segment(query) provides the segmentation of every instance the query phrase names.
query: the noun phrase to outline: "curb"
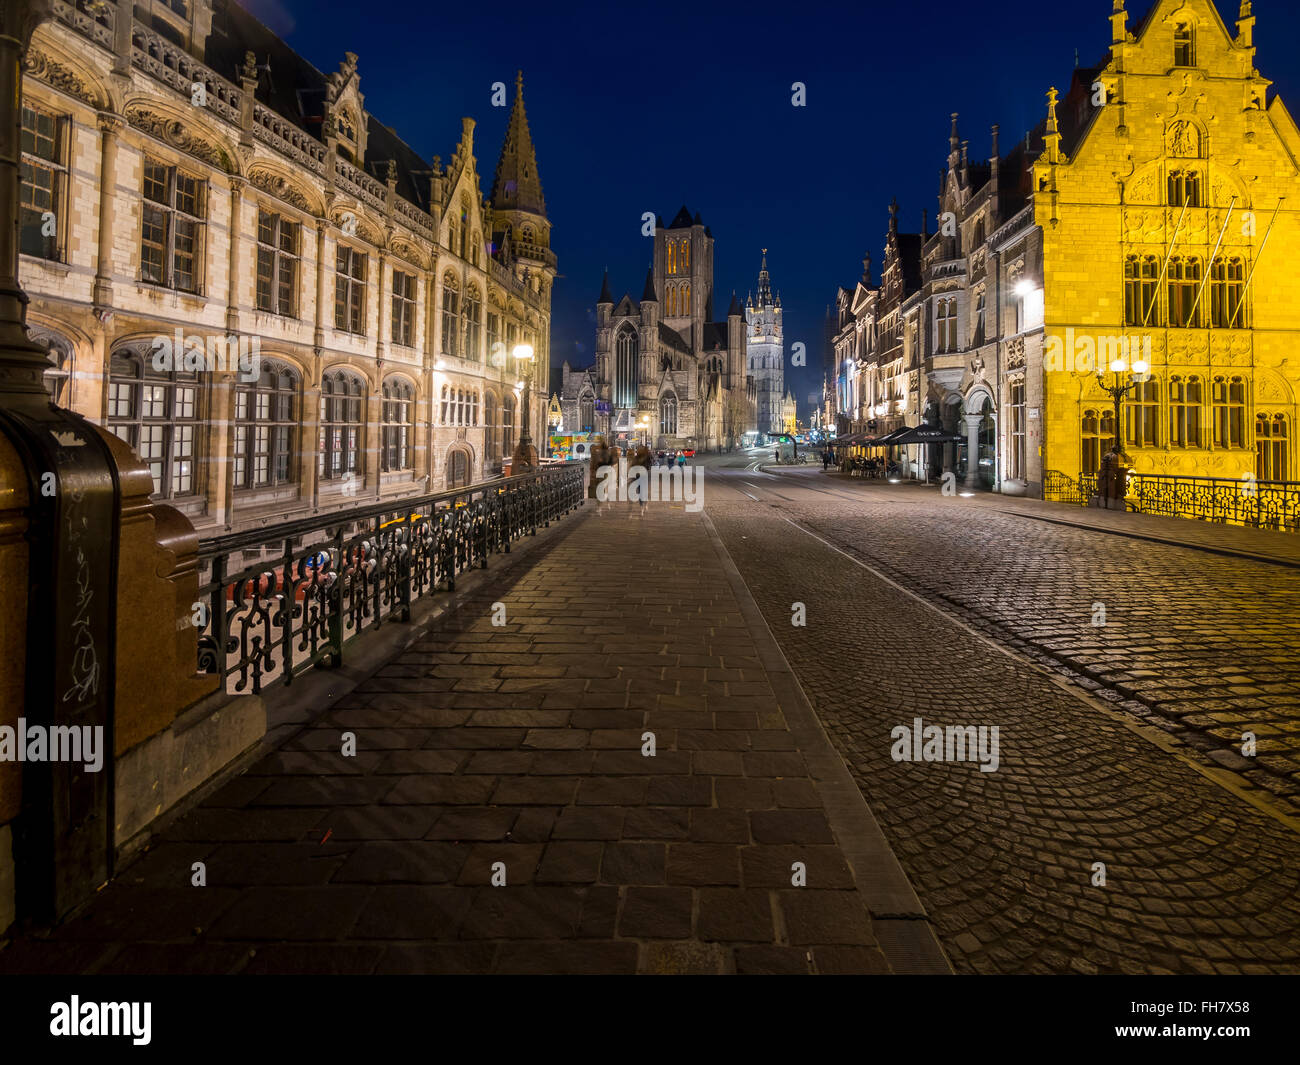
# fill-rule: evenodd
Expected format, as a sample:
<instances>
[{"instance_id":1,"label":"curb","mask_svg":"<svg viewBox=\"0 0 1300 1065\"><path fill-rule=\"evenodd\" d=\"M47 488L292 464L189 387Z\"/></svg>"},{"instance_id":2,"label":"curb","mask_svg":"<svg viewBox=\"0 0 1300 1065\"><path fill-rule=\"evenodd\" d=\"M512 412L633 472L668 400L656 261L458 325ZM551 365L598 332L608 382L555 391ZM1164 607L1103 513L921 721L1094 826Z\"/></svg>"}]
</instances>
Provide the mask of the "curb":
<instances>
[{"instance_id":1,"label":"curb","mask_svg":"<svg viewBox=\"0 0 1300 1065\"><path fill-rule=\"evenodd\" d=\"M843 760L832 745L801 685L706 512L702 512L705 526L758 651L789 726L820 793L834 836L853 870L858 889L866 903L881 950L895 973L907 975L953 974L925 910Z\"/></svg>"}]
</instances>

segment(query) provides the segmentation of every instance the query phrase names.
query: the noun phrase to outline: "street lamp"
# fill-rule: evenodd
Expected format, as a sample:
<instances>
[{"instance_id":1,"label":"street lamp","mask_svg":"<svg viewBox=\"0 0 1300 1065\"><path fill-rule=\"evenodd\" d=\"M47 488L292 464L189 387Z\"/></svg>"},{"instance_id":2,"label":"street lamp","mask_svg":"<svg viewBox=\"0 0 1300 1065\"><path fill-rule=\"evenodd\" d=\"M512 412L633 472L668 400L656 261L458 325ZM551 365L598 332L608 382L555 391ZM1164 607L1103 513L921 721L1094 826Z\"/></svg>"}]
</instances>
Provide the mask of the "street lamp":
<instances>
[{"instance_id":1,"label":"street lamp","mask_svg":"<svg viewBox=\"0 0 1300 1065\"><path fill-rule=\"evenodd\" d=\"M637 427L641 430L642 444L648 446L648 431L650 424L650 419L647 414L637 420Z\"/></svg>"},{"instance_id":2,"label":"street lamp","mask_svg":"<svg viewBox=\"0 0 1300 1065\"><path fill-rule=\"evenodd\" d=\"M1122 400L1130 392L1150 379L1149 364L1140 358L1130 363L1121 355L1110 361L1108 369L1098 365L1096 376L1099 387L1113 398L1114 410L1114 447L1123 463L1127 466L1130 461L1123 447L1123 437L1121 428Z\"/></svg>"},{"instance_id":3,"label":"street lamp","mask_svg":"<svg viewBox=\"0 0 1300 1065\"><path fill-rule=\"evenodd\" d=\"M511 351L517 363L522 365L524 383L521 434L512 459L512 473L524 466L533 467L537 466L537 452L532 443L530 432L530 420L531 386L534 369L534 350L531 344L519 343Z\"/></svg>"}]
</instances>

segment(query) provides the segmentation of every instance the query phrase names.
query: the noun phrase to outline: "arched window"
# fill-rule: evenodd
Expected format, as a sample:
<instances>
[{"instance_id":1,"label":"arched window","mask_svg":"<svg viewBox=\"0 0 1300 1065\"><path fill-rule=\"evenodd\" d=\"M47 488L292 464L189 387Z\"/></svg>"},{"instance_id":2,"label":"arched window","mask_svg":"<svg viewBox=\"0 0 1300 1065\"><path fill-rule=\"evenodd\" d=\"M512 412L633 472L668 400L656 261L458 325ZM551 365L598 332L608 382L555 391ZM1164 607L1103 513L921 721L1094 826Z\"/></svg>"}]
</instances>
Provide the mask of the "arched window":
<instances>
[{"instance_id":1,"label":"arched window","mask_svg":"<svg viewBox=\"0 0 1300 1065\"><path fill-rule=\"evenodd\" d=\"M163 499L192 495L197 491L195 476L195 452L201 425L199 374L197 370L155 370L150 357L121 352L111 357L107 421L109 430L126 442L149 467L154 481L154 494Z\"/></svg>"},{"instance_id":2,"label":"arched window","mask_svg":"<svg viewBox=\"0 0 1300 1065\"><path fill-rule=\"evenodd\" d=\"M450 401L449 396L449 386L443 385L441 392L441 398L439 424L444 425L450 424L449 420L450 410L449 405Z\"/></svg>"},{"instance_id":3,"label":"arched window","mask_svg":"<svg viewBox=\"0 0 1300 1065\"><path fill-rule=\"evenodd\" d=\"M479 398L477 390L470 393L470 424L473 426L479 426Z\"/></svg>"},{"instance_id":4,"label":"arched window","mask_svg":"<svg viewBox=\"0 0 1300 1065\"><path fill-rule=\"evenodd\" d=\"M470 285L465 302L465 335L466 339L465 348L465 358L476 362L480 361L481 355L480 347L482 332L482 306L480 294L476 285Z\"/></svg>"},{"instance_id":5,"label":"arched window","mask_svg":"<svg viewBox=\"0 0 1300 1065\"><path fill-rule=\"evenodd\" d=\"M1195 66L1195 31L1192 22L1180 22L1175 25L1174 32L1174 65L1180 67L1188 67Z\"/></svg>"},{"instance_id":6,"label":"arched window","mask_svg":"<svg viewBox=\"0 0 1300 1065\"><path fill-rule=\"evenodd\" d=\"M530 244L535 243L535 235L532 227L528 225L522 225L520 232L520 240L525 243Z\"/></svg>"},{"instance_id":7,"label":"arched window","mask_svg":"<svg viewBox=\"0 0 1300 1065\"><path fill-rule=\"evenodd\" d=\"M676 253L675 242L670 240L666 242L666 249L667 265L666 272L671 275L676 273Z\"/></svg>"},{"instance_id":8,"label":"arched window","mask_svg":"<svg viewBox=\"0 0 1300 1065\"><path fill-rule=\"evenodd\" d=\"M462 447L455 447L448 451L446 466L446 486L449 490L467 486L470 482L470 453Z\"/></svg>"},{"instance_id":9,"label":"arched window","mask_svg":"<svg viewBox=\"0 0 1300 1065\"><path fill-rule=\"evenodd\" d=\"M587 393L580 398L579 407L579 420L581 432L593 432L595 427L595 410L594 395Z\"/></svg>"},{"instance_id":10,"label":"arched window","mask_svg":"<svg viewBox=\"0 0 1300 1065\"><path fill-rule=\"evenodd\" d=\"M1200 448L1202 444L1201 423L1201 411L1203 404L1202 380L1197 376L1176 375L1171 378L1169 401L1170 410L1169 431L1169 446L1181 448Z\"/></svg>"},{"instance_id":11,"label":"arched window","mask_svg":"<svg viewBox=\"0 0 1300 1065\"><path fill-rule=\"evenodd\" d=\"M516 407L516 399L512 392L507 392L504 399L502 415L502 438L503 454L507 456L512 455L514 447L514 431Z\"/></svg>"},{"instance_id":12,"label":"arched window","mask_svg":"<svg viewBox=\"0 0 1300 1065\"><path fill-rule=\"evenodd\" d=\"M1088 409L1083 412L1082 425L1082 434L1081 473L1086 476L1094 476L1099 471L1102 456L1112 445L1115 439L1113 412L1109 409L1102 411Z\"/></svg>"},{"instance_id":13,"label":"arched window","mask_svg":"<svg viewBox=\"0 0 1300 1065\"><path fill-rule=\"evenodd\" d=\"M1212 266L1210 283L1211 323L1214 328L1247 328L1246 309L1243 305L1245 294L1245 269L1243 260L1239 257L1217 259Z\"/></svg>"},{"instance_id":14,"label":"arched window","mask_svg":"<svg viewBox=\"0 0 1300 1065\"><path fill-rule=\"evenodd\" d=\"M638 343L635 331L631 326L625 324L618 334L616 346L615 405L621 408L630 408L636 405L638 379L637 375Z\"/></svg>"},{"instance_id":15,"label":"arched window","mask_svg":"<svg viewBox=\"0 0 1300 1065\"><path fill-rule=\"evenodd\" d=\"M320 400L320 449L318 459L319 478L323 481L341 478L356 472L359 467L363 418L364 391L361 378L340 369L322 377Z\"/></svg>"},{"instance_id":16,"label":"arched window","mask_svg":"<svg viewBox=\"0 0 1300 1065\"><path fill-rule=\"evenodd\" d=\"M1141 256L1130 255L1125 258L1125 321L1128 326L1159 325L1158 316L1155 310L1160 264L1154 255Z\"/></svg>"},{"instance_id":17,"label":"arched window","mask_svg":"<svg viewBox=\"0 0 1300 1065\"><path fill-rule=\"evenodd\" d=\"M1286 414L1270 415L1262 412L1257 414L1256 431L1257 463L1256 477L1260 481L1286 481L1290 466L1289 449L1289 424Z\"/></svg>"},{"instance_id":18,"label":"arched window","mask_svg":"<svg viewBox=\"0 0 1300 1065\"><path fill-rule=\"evenodd\" d=\"M1168 179L1168 202L1171 207L1189 207L1194 208L1202 206L1201 197L1201 176L1197 170L1178 169L1170 172Z\"/></svg>"},{"instance_id":19,"label":"arched window","mask_svg":"<svg viewBox=\"0 0 1300 1065\"><path fill-rule=\"evenodd\" d=\"M957 350L957 306L955 297L938 300L937 311L937 325L936 350L941 353L951 352Z\"/></svg>"},{"instance_id":20,"label":"arched window","mask_svg":"<svg viewBox=\"0 0 1300 1065\"><path fill-rule=\"evenodd\" d=\"M295 405L299 385L297 375L293 369L262 359L260 377L254 382L237 385L234 434L234 487L250 489L273 486L289 482L293 475L293 441L298 428Z\"/></svg>"},{"instance_id":21,"label":"arched window","mask_svg":"<svg viewBox=\"0 0 1300 1065\"><path fill-rule=\"evenodd\" d=\"M689 281L682 286L680 295L679 308L679 314L685 316L691 314L691 287Z\"/></svg>"},{"instance_id":22,"label":"arched window","mask_svg":"<svg viewBox=\"0 0 1300 1065\"><path fill-rule=\"evenodd\" d=\"M666 435L676 435L678 431L678 407L676 395L670 392L664 395L660 401L660 433Z\"/></svg>"},{"instance_id":23,"label":"arched window","mask_svg":"<svg viewBox=\"0 0 1300 1065\"><path fill-rule=\"evenodd\" d=\"M689 272L690 262L690 243L689 238L682 241L681 250L681 264L683 272Z\"/></svg>"},{"instance_id":24,"label":"arched window","mask_svg":"<svg viewBox=\"0 0 1300 1065\"><path fill-rule=\"evenodd\" d=\"M449 273L444 276L442 300L442 349L445 354L455 356L459 354L460 310L459 301L459 286L454 274Z\"/></svg>"},{"instance_id":25,"label":"arched window","mask_svg":"<svg viewBox=\"0 0 1300 1065\"><path fill-rule=\"evenodd\" d=\"M499 457L499 450L497 406L498 401L495 392L488 390L484 395L485 459L494 460Z\"/></svg>"},{"instance_id":26,"label":"arched window","mask_svg":"<svg viewBox=\"0 0 1300 1065\"><path fill-rule=\"evenodd\" d=\"M382 455L384 472L406 470L412 467L412 455L414 394L410 384L399 378L390 378L384 382L382 390L383 446Z\"/></svg>"},{"instance_id":27,"label":"arched window","mask_svg":"<svg viewBox=\"0 0 1300 1065\"><path fill-rule=\"evenodd\" d=\"M1243 448L1245 443L1246 387L1244 379L1240 376L1225 377L1217 376L1213 380L1212 399L1213 443L1216 448Z\"/></svg>"}]
</instances>

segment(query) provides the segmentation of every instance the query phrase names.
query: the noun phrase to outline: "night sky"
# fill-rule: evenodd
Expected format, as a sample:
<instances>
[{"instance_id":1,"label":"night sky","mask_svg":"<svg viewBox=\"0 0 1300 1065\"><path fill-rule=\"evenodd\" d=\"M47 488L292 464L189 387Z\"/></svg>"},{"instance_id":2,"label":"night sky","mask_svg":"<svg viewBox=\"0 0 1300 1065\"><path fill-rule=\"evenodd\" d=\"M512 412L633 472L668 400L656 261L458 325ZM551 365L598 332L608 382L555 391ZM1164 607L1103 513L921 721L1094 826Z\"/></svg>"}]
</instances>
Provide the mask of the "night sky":
<instances>
[{"instance_id":1,"label":"night sky","mask_svg":"<svg viewBox=\"0 0 1300 1065\"><path fill-rule=\"evenodd\" d=\"M891 196L899 198L901 229L919 231L922 210L933 220L952 110L974 160L988 157L990 125L1000 123L1003 151L1043 116L1047 87L1067 88L1074 63L1095 64L1109 49L1111 0L1004 0L992 7L953 2L745 5L567 3L562 5L359 3L354 0L240 0L323 72L335 71L345 51L357 52L367 108L424 156L449 160L459 136L461 115L473 116L483 193L488 194L509 110L490 106L491 85L524 70L526 104L561 272L554 291L553 364L590 365L601 272L608 265L614 297L641 293L652 242L640 234L642 212L653 211L668 223L683 203L701 215L715 237L714 317L723 317L733 287L742 296L755 287L762 247L785 310L787 360L795 342L806 344L808 367L786 373L804 419L820 386L822 320L838 286L856 283L867 250L878 280ZM1300 36L1300 7L1291 0L1256 0L1257 67L1300 117L1300 72L1290 53ZM1239 0L1219 0L1219 10L1233 33ZM807 107L791 106L791 84L807 85ZM1149 5L1129 0L1130 28Z\"/></svg>"}]
</instances>

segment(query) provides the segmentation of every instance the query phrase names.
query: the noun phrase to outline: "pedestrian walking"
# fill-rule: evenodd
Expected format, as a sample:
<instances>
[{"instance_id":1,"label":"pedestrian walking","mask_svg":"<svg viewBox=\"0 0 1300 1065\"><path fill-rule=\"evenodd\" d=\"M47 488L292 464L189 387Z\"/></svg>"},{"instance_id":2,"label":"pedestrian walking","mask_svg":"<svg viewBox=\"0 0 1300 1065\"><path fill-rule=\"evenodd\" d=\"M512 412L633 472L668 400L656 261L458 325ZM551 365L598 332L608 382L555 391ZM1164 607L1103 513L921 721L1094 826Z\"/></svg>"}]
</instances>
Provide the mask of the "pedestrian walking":
<instances>
[{"instance_id":1,"label":"pedestrian walking","mask_svg":"<svg viewBox=\"0 0 1300 1065\"><path fill-rule=\"evenodd\" d=\"M823 458L823 467L824 473L830 467L832 460L832 455L830 449L826 449L823 453L822 460Z\"/></svg>"},{"instance_id":2,"label":"pedestrian walking","mask_svg":"<svg viewBox=\"0 0 1300 1065\"><path fill-rule=\"evenodd\" d=\"M632 476L632 493L637 499L640 505L640 510L643 516L648 496L651 477L650 471L654 463L654 456L643 442L632 455L630 465L634 470L638 468L644 470L644 474L638 475L634 472Z\"/></svg>"},{"instance_id":3,"label":"pedestrian walking","mask_svg":"<svg viewBox=\"0 0 1300 1065\"><path fill-rule=\"evenodd\" d=\"M779 448L774 449L774 463L779 464L779 454L780 456Z\"/></svg>"}]
</instances>

